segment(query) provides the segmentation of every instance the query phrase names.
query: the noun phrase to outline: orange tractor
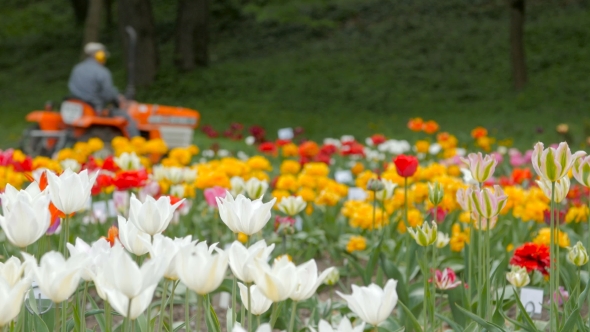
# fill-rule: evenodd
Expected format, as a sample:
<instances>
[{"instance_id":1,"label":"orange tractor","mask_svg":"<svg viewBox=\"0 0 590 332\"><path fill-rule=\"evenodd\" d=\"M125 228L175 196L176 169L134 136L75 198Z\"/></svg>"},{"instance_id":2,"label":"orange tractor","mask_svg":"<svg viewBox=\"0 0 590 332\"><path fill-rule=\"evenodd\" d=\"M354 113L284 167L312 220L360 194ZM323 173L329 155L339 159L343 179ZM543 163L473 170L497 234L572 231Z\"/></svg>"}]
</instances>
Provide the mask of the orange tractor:
<instances>
[{"instance_id":1,"label":"orange tractor","mask_svg":"<svg viewBox=\"0 0 590 332\"><path fill-rule=\"evenodd\" d=\"M45 155L50 156L55 152L78 141L85 141L96 136L106 142L110 142L116 136L129 136L126 130L126 119L122 117L108 117L104 114L97 114L90 104L77 100L70 99L62 102L59 113L49 108L45 110L33 111L26 116L27 121L36 123L24 132L20 148L29 155ZM194 129L198 126L200 118L199 112L187 108L130 102L127 111L136 122L142 136L149 139L160 138L164 140L168 147L188 146L192 144Z\"/></svg>"},{"instance_id":2,"label":"orange tractor","mask_svg":"<svg viewBox=\"0 0 590 332\"><path fill-rule=\"evenodd\" d=\"M114 137L121 136L129 137L126 128L127 120L123 117L108 117L108 110L96 111L91 105L80 100L72 99L66 99L61 104L59 112L53 110L49 103L44 110L33 111L26 116L26 120L36 124L25 130L21 143L21 149L26 153L33 156L40 155L50 156L57 151L78 141L85 141L96 136L106 142L110 142ZM169 147L189 146L193 141L193 131L199 125L200 115L198 111L180 107L138 103L134 101L130 101L127 105L127 112L136 122L141 135L147 139L162 138ZM128 100L133 99L135 93L134 82L134 57L136 41L135 31L128 27L130 50L128 66L128 82L125 94Z\"/></svg>"}]
</instances>

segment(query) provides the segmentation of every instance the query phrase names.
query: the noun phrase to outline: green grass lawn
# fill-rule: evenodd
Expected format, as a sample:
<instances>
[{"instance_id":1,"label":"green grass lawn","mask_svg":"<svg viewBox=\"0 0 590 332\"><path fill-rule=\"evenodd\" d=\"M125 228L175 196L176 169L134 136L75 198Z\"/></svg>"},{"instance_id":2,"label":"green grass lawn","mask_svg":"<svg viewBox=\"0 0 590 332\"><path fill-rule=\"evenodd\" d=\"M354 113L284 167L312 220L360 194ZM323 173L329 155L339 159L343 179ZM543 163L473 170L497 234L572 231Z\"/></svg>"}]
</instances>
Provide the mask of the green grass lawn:
<instances>
[{"instance_id":1,"label":"green grass lawn","mask_svg":"<svg viewBox=\"0 0 590 332\"><path fill-rule=\"evenodd\" d=\"M167 7L155 2L156 15L162 36L160 72L156 84L139 89L138 100L154 103L186 106L201 111L203 124L210 124L221 131L234 122L263 125L272 136L278 128L302 126L309 137L314 139L351 133L360 137L379 132L395 138L412 138L405 126L408 119L417 116L438 121L443 129L465 137L474 126L483 125L499 138L514 138L517 146L528 147L538 140L555 141L559 139L553 130L558 123L568 123L578 144L585 140L584 128L589 120L590 98L590 48L586 45L590 37L590 12L585 1L561 7L553 1L539 1L529 8L526 29L526 46L530 84L521 94L511 91L508 40L508 12L501 1L474 2L454 0L430 6L428 1L418 1L413 5L396 5L391 2L375 0L360 8L354 19L348 20L334 28L320 31L300 29L287 32L267 24L246 22L239 33L213 32L210 67L181 74L171 64L170 16ZM71 68L79 59L82 29L73 26L68 0L52 0L24 5L9 4L0 9L0 113L0 147L15 146L25 125L24 116L28 111L42 108L46 100L58 101L67 94L66 82ZM109 63L119 87L124 88L124 70L116 33L105 31L105 42L111 47L113 55Z\"/></svg>"}]
</instances>

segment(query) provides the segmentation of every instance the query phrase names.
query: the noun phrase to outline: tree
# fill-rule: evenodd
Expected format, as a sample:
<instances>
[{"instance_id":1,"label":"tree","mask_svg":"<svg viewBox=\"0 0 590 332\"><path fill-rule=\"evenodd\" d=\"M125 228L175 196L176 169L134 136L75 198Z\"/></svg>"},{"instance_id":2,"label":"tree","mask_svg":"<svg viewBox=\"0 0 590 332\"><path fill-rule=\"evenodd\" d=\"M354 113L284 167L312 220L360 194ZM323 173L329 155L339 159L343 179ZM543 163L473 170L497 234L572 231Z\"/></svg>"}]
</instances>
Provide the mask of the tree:
<instances>
[{"instance_id":1,"label":"tree","mask_svg":"<svg viewBox=\"0 0 590 332\"><path fill-rule=\"evenodd\" d=\"M100 27L100 23L102 7L102 0L90 0L89 3L84 32L84 45L90 42L99 42Z\"/></svg>"},{"instance_id":2,"label":"tree","mask_svg":"<svg viewBox=\"0 0 590 332\"><path fill-rule=\"evenodd\" d=\"M525 0L510 0L511 21L510 34L511 53L512 75L515 89L520 90L524 87L527 81L526 65L524 47L524 32L525 10Z\"/></svg>"},{"instance_id":3,"label":"tree","mask_svg":"<svg viewBox=\"0 0 590 332\"><path fill-rule=\"evenodd\" d=\"M150 0L118 0L119 28L123 41L126 58L129 53L129 42L125 28L129 26L133 27L137 34L137 50L135 60L135 76L137 85L150 85L155 79L159 62L154 20Z\"/></svg>"},{"instance_id":4,"label":"tree","mask_svg":"<svg viewBox=\"0 0 590 332\"><path fill-rule=\"evenodd\" d=\"M74 12L74 16L76 21L76 23L80 25L84 23L88 10L88 0L71 0L72 7Z\"/></svg>"},{"instance_id":5,"label":"tree","mask_svg":"<svg viewBox=\"0 0 590 332\"><path fill-rule=\"evenodd\" d=\"M208 44L209 40L208 31L208 19L209 13L208 0L179 0L176 26L175 47L175 51L174 60L177 67L182 70L190 70L194 68L196 64L203 66L208 66Z\"/></svg>"}]
</instances>

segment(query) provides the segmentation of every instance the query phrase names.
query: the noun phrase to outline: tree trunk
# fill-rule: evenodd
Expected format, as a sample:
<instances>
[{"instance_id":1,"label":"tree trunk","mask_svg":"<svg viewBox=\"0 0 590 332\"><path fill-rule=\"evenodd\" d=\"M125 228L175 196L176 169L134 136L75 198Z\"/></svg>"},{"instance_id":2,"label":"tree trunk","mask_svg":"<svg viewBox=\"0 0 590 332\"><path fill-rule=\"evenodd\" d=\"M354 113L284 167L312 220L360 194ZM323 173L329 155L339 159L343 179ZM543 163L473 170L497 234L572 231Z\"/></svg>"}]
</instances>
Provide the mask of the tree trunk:
<instances>
[{"instance_id":1,"label":"tree trunk","mask_svg":"<svg viewBox=\"0 0 590 332\"><path fill-rule=\"evenodd\" d=\"M196 23L194 32L195 54L195 59L198 65L203 66L208 66L208 48L209 36L208 25L209 11L208 0L195 0L197 4L196 19Z\"/></svg>"},{"instance_id":2,"label":"tree trunk","mask_svg":"<svg viewBox=\"0 0 590 332\"><path fill-rule=\"evenodd\" d=\"M510 0L511 21L510 36L511 51L512 73L514 86L517 91L521 90L525 85L527 81L526 67L524 45L524 32L525 10L525 0Z\"/></svg>"},{"instance_id":3,"label":"tree trunk","mask_svg":"<svg viewBox=\"0 0 590 332\"><path fill-rule=\"evenodd\" d=\"M106 15L105 17L106 25L109 29L113 26L112 4L112 0L104 0L104 4Z\"/></svg>"},{"instance_id":4,"label":"tree trunk","mask_svg":"<svg viewBox=\"0 0 590 332\"><path fill-rule=\"evenodd\" d=\"M90 42L99 42L100 29L102 5L102 0L90 0L85 26L84 33L84 45Z\"/></svg>"},{"instance_id":5,"label":"tree trunk","mask_svg":"<svg viewBox=\"0 0 590 332\"><path fill-rule=\"evenodd\" d=\"M196 12L196 0L179 0L176 24L175 41L174 62L178 69L184 71L191 71L195 66L195 61L193 37L195 24L196 22L194 13Z\"/></svg>"},{"instance_id":6,"label":"tree trunk","mask_svg":"<svg viewBox=\"0 0 590 332\"><path fill-rule=\"evenodd\" d=\"M209 11L208 4L208 0L179 0L176 26L175 49L175 54L174 58L176 66L181 70L192 70L196 64L203 66L208 66L208 17Z\"/></svg>"},{"instance_id":7,"label":"tree trunk","mask_svg":"<svg viewBox=\"0 0 590 332\"><path fill-rule=\"evenodd\" d=\"M123 44L126 51L125 56L127 57L129 53L129 44L128 37L125 31L125 27L130 26L134 28L137 34L137 49L135 63L135 71L136 85L150 85L155 79L159 60L154 21L150 0L119 0L119 29L123 40Z\"/></svg>"},{"instance_id":8,"label":"tree trunk","mask_svg":"<svg viewBox=\"0 0 590 332\"><path fill-rule=\"evenodd\" d=\"M80 25L84 23L88 10L88 0L71 0L72 7L74 12L74 16L77 24Z\"/></svg>"}]
</instances>

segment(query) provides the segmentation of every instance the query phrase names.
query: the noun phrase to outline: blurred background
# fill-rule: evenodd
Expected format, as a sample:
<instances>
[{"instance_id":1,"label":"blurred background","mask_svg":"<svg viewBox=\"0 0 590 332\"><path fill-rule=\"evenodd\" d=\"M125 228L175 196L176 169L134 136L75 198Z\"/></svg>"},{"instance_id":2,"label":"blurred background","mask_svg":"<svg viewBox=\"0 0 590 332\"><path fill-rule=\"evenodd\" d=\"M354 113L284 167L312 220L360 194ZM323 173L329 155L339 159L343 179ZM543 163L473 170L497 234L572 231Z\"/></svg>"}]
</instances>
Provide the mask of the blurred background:
<instances>
[{"instance_id":1,"label":"blurred background","mask_svg":"<svg viewBox=\"0 0 590 332\"><path fill-rule=\"evenodd\" d=\"M517 147L529 148L538 140L553 142L561 139L555 128L563 122L576 145L587 146L590 129L590 0L145 0L2 0L0 10L0 148L16 146L25 127L25 114L36 109L43 109L47 101L60 102L67 94L67 80L73 66L82 59L82 46L89 41L99 41L107 46L111 54L107 64L120 90L125 89L127 44L123 30L129 24L138 31L137 80L137 101L182 106L199 110L202 117L201 126L208 125L221 133L234 123L265 128L272 140L278 128L302 127L307 138L316 139L352 134L360 139L379 132L391 138L411 139L414 134L406 126L409 118L416 117L437 121L443 131L449 131L461 139L469 136L474 127L483 126L497 139L512 139ZM198 130L195 140L208 143L205 134Z\"/></svg>"}]
</instances>

